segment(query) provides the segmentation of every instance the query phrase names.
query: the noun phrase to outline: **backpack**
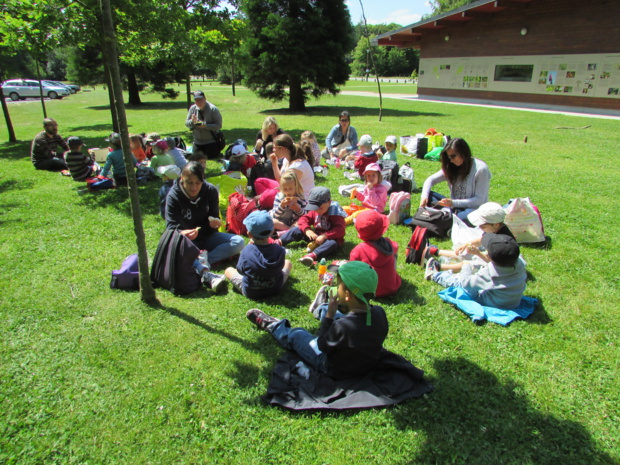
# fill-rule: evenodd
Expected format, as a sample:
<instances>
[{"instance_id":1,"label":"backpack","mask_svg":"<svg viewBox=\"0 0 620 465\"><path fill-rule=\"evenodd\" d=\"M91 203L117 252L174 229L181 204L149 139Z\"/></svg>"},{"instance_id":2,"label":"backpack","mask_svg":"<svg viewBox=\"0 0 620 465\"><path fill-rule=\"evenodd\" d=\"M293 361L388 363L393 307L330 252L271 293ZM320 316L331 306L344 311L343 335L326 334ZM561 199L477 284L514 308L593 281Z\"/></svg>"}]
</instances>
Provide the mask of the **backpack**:
<instances>
[{"instance_id":1,"label":"backpack","mask_svg":"<svg viewBox=\"0 0 620 465\"><path fill-rule=\"evenodd\" d=\"M406 162L399 170L398 184L398 188L393 190L398 191L411 192L417 188L414 177L414 171L411 167L409 162Z\"/></svg>"},{"instance_id":2,"label":"backpack","mask_svg":"<svg viewBox=\"0 0 620 465\"><path fill-rule=\"evenodd\" d=\"M411 237L407 247L406 263L412 263L421 265L423 256L424 249L428 246L428 229L424 227L418 226L414 230Z\"/></svg>"},{"instance_id":3,"label":"backpack","mask_svg":"<svg viewBox=\"0 0 620 465\"><path fill-rule=\"evenodd\" d=\"M243 195L237 192L233 192L228 199L228 207L226 213L226 229L230 234L247 235L247 229L243 222L243 221L249 214L257 209L257 205L255 199L248 199Z\"/></svg>"},{"instance_id":4,"label":"backpack","mask_svg":"<svg viewBox=\"0 0 620 465\"><path fill-rule=\"evenodd\" d=\"M111 276L110 288L114 289L129 290L139 290L139 279L138 254L132 254L124 260L119 270L114 270L111 272L112 278Z\"/></svg>"},{"instance_id":5,"label":"backpack","mask_svg":"<svg viewBox=\"0 0 620 465\"><path fill-rule=\"evenodd\" d=\"M173 138L175 142L175 147L183 151L186 151L187 149L186 143L184 141L182 137L177 136Z\"/></svg>"},{"instance_id":6,"label":"backpack","mask_svg":"<svg viewBox=\"0 0 620 465\"><path fill-rule=\"evenodd\" d=\"M86 180L88 187L89 191L95 191L99 190L112 189L116 188L114 180L101 175L89 178Z\"/></svg>"},{"instance_id":7,"label":"backpack","mask_svg":"<svg viewBox=\"0 0 620 465\"><path fill-rule=\"evenodd\" d=\"M175 230L166 229L162 235L158 244L153 260L151 271L151 280L155 288L159 287L170 290L173 294L178 295L189 294L201 288L201 279L194 269L193 266L194 261L198 258L200 251L193 243L190 239Z\"/></svg>"},{"instance_id":8,"label":"backpack","mask_svg":"<svg viewBox=\"0 0 620 465\"><path fill-rule=\"evenodd\" d=\"M254 183L256 179L261 178L267 178L275 180L275 176L273 171L273 167L270 161L264 162L259 161L256 165L251 168L248 177L248 184L254 191Z\"/></svg>"},{"instance_id":9,"label":"backpack","mask_svg":"<svg viewBox=\"0 0 620 465\"><path fill-rule=\"evenodd\" d=\"M397 162L392 160L378 160L377 164L381 167L383 179L391 184L391 187L388 194L398 190L394 187L397 186L399 182L399 166Z\"/></svg>"},{"instance_id":10,"label":"backpack","mask_svg":"<svg viewBox=\"0 0 620 465\"><path fill-rule=\"evenodd\" d=\"M390 224L397 224L401 223L410 216L411 198L411 194L407 192L393 192L389 198L389 213L388 215Z\"/></svg>"},{"instance_id":11,"label":"backpack","mask_svg":"<svg viewBox=\"0 0 620 465\"><path fill-rule=\"evenodd\" d=\"M420 226L428 228L428 233L430 237L444 238L449 236L453 222L451 213L445 210L428 207L419 207L417 211L411 219L404 223L411 227Z\"/></svg>"}]
</instances>

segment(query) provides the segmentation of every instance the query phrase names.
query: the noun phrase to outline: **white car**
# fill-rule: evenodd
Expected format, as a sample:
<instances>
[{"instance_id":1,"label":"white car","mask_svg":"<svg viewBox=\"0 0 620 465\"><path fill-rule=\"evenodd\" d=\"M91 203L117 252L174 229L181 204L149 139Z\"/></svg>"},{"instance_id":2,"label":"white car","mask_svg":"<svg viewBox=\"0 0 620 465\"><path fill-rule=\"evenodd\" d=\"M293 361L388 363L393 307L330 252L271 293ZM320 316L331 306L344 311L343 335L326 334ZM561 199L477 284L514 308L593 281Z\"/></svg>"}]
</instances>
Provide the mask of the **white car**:
<instances>
[{"instance_id":1,"label":"white car","mask_svg":"<svg viewBox=\"0 0 620 465\"><path fill-rule=\"evenodd\" d=\"M12 101L23 100L30 97L33 98L39 98L41 94L38 80L33 80L16 79L5 81L2 85L4 95L10 97ZM43 82L43 95L51 99L60 99L71 94L66 87L49 85Z\"/></svg>"}]
</instances>

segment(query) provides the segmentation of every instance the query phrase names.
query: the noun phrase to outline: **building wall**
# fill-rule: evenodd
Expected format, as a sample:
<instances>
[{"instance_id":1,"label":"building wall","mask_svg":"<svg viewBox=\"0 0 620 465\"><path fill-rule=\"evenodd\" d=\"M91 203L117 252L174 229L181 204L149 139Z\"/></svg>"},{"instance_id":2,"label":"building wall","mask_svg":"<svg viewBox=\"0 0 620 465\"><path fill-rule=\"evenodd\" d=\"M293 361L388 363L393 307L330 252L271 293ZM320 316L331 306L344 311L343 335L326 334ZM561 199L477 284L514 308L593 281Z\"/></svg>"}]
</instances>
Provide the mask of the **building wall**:
<instances>
[{"instance_id":1,"label":"building wall","mask_svg":"<svg viewBox=\"0 0 620 465\"><path fill-rule=\"evenodd\" d=\"M441 95L455 97L527 102L613 109L620 109L620 0L594 0L587 2L572 0L535 0L529 4L509 3L507 9L497 13L481 16L464 23L451 23L442 29L431 33L425 32L422 38L419 85L418 90L419 95ZM496 65L511 63L517 65L534 65L531 82L503 82L494 80ZM521 35L522 28L527 28L527 34Z\"/></svg>"}]
</instances>

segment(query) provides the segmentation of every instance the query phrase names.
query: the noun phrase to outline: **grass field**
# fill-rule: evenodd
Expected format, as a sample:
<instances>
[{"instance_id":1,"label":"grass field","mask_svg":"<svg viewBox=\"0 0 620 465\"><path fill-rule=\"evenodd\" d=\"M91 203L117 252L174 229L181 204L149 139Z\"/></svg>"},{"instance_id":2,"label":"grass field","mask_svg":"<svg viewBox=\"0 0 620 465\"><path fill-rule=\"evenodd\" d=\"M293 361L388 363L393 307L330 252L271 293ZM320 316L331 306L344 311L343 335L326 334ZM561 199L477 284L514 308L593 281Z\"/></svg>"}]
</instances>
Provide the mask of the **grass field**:
<instances>
[{"instance_id":1,"label":"grass field","mask_svg":"<svg viewBox=\"0 0 620 465\"><path fill-rule=\"evenodd\" d=\"M285 103L263 102L241 87L233 98L230 88L206 83L202 88L223 113L226 138L252 140L266 115L273 115L294 138L311 128L322 141L342 110L348 109L358 134L370 133L375 140L423 132L430 127L468 140L475 156L487 162L492 173L490 199L502 203L517 196L529 196L540 209L549 241L546 247L522 247L530 276L526 293L542 302L531 317L504 327L490 323L479 327L437 297L438 285L423 280L422 269L405 263L405 248L411 231L403 226L391 226L387 235L401 245L397 269L405 281L398 296L381 300L391 324L386 346L425 370L436 391L391 409L338 413L293 414L261 403L275 361L283 352L268 335L255 330L245 318L246 309L257 306L303 327L319 329L307 309L318 287L315 271L296 265L283 293L257 304L232 291L218 297L205 290L183 298L158 290L162 308L148 308L136 294L109 289L110 272L136 249L126 188L94 194L81 192L81 185L55 173L34 171L28 157L30 141L41 128L41 105L36 100L9 104L19 143L8 144L5 128L0 135L0 270L3 280L0 301L0 463L13 464L429 464L620 464L619 309L619 221L620 177L613 163L620 145L620 124L612 120L389 99L384 99L383 121L378 122L377 98L337 96L310 102L306 114L290 114ZM90 147L102 146L111 128L106 92L98 89L47 103L48 113L60 122L60 135L80 135ZM163 101L157 94L142 94L144 105L127 111L131 131L190 137L184 126L185 101ZM157 181L140 188L140 199L150 257L165 226L158 213ZM436 163L400 157L412 163L418 186L440 166ZM327 176L316 181L333 189L346 182L341 172L332 168ZM342 259L357 242L353 228L349 228ZM292 246L292 259L302 256L302 246ZM383 85L383 90L401 93L399 85ZM210 161L210 174L217 174L219 166Z\"/></svg>"}]
</instances>

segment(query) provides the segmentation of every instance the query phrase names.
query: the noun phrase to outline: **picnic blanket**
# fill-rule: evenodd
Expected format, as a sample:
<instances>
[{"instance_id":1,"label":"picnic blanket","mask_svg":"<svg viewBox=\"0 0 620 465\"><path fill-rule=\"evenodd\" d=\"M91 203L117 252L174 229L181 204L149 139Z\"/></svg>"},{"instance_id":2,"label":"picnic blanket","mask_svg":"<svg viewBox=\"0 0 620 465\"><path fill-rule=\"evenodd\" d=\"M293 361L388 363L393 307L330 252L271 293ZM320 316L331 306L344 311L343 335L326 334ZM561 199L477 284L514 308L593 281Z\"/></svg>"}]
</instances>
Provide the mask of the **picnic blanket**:
<instances>
[{"instance_id":1,"label":"picnic blanket","mask_svg":"<svg viewBox=\"0 0 620 465\"><path fill-rule=\"evenodd\" d=\"M445 301L456 306L460 310L469 315L473 322L480 322L485 319L501 325L506 326L517 318L525 319L531 315L538 304L538 299L527 297L522 297L520 304L517 308L509 310L505 310L493 307L483 306L471 298L462 288L451 287L438 292L438 296Z\"/></svg>"},{"instance_id":2,"label":"picnic blanket","mask_svg":"<svg viewBox=\"0 0 620 465\"><path fill-rule=\"evenodd\" d=\"M384 407L400 403L411 398L418 398L433 390L433 385L423 378L424 372L402 357L384 349L384 353L375 370L362 377L343 380L337 380L304 364L295 352L289 351L277 361L266 394L261 398L264 402L297 411L308 410L339 410Z\"/></svg>"}]
</instances>

